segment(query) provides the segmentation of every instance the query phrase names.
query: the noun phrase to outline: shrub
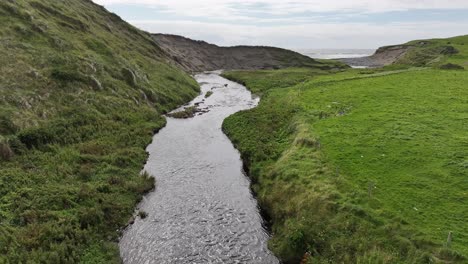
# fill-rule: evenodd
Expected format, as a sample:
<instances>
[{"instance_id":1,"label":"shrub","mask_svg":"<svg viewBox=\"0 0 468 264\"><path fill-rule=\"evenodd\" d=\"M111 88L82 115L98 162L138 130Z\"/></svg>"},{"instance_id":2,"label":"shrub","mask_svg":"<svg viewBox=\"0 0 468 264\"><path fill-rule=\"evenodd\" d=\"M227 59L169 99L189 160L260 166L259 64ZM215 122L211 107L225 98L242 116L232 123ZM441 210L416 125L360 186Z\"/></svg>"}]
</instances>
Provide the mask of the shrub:
<instances>
[{"instance_id":1,"label":"shrub","mask_svg":"<svg viewBox=\"0 0 468 264\"><path fill-rule=\"evenodd\" d=\"M141 183L135 188L133 190L134 193L145 194L149 192L154 189L156 180L155 179L154 177L149 174L145 171L144 173L140 175L140 177Z\"/></svg>"},{"instance_id":2,"label":"shrub","mask_svg":"<svg viewBox=\"0 0 468 264\"><path fill-rule=\"evenodd\" d=\"M445 65L440 66L440 69L447 70L464 70L464 67L460 65L449 63L447 64L443 64Z\"/></svg>"},{"instance_id":3,"label":"shrub","mask_svg":"<svg viewBox=\"0 0 468 264\"><path fill-rule=\"evenodd\" d=\"M26 146L16 137L10 137L8 140L8 144L11 149L13 152L14 153L18 155L25 153L27 150Z\"/></svg>"},{"instance_id":4,"label":"shrub","mask_svg":"<svg viewBox=\"0 0 468 264\"><path fill-rule=\"evenodd\" d=\"M11 120L11 119L7 114L6 112L2 112L4 113L0 113L0 134L13 134L17 132L18 128Z\"/></svg>"},{"instance_id":5,"label":"shrub","mask_svg":"<svg viewBox=\"0 0 468 264\"><path fill-rule=\"evenodd\" d=\"M47 129L42 127L38 127L40 128L32 128L26 129L20 132L18 136L19 140L24 144L25 144L27 148L39 147L49 143L52 141L53 137L52 133Z\"/></svg>"},{"instance_id":6,"label":"shrub","mask_svg":"<svg viewBox=\"0 0 468 264\"><path fill-rule=\"evenodd\" d=\"M76 70L58 69L54 69L53 71L52 69L51 77L56 80L63 82L75 82L73 81L86 83L88 80L88 78Z\"/></svg>"},{"instance_id":7,"label":"shrub","mask_svg":"<svg viewBox=\"0 0 468 264\"><path fill-rule=\"evenodd\" d=\"M85 229L93 226L97 226L103 222L104 214L101 209L95 208L84 208L80 210L79 216L79 220L81 229Z\"/></svg>"},{"instance_id":8,"label":"shrub","mask_svg":"<svg viewBox=\"0 0 468 264\"><path fill-rule=\"evenodd\" d=\"M148 215L148 213L144 211L140 210L138 214L138 215L141 219L145 219Z\"/></svg>"},{"instance_id":9,"label":"shrub","mask_svg":"<svg viewBox=\"0 0 468 264\"><path fill-rule=\"evenodd\" d=\"M446 55L451 55L459 53L459 51L457 49L452 46L446 46L442 47L442 49L440 53Z\"/></svg>"}]
</instances>

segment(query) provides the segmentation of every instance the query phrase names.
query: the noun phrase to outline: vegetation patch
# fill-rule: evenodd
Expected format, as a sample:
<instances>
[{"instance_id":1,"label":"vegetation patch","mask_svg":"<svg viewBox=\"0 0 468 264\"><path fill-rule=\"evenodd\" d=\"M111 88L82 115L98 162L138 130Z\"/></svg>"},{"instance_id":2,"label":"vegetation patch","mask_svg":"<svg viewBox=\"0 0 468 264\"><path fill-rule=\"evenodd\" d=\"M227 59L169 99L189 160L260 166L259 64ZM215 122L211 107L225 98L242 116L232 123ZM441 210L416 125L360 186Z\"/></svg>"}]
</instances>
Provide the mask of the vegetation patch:
<instances>
[{"instance_id":1,"label":"vegetation patch","mask_svg":"<svg viewBox=\"0 0 468 264\"><path fill-rule=\"evenodd\" d=\"M71 69L67 70L57 68L52 71L51 76L54 79L58 81L65 82L86 82L87 78L82 74L75 69L76 70Z\"/></svg>"},{"instance_id":2,"label":"vegetation patch","mask_svg":"<svg viewBox=\"0 0 468 264\"><path fill-rule=\"evenodd\" d=\"M206 91L205 98L209 98L213 93L213 91L208 91L207 93Z\"/></svg>"},{"instance_id":3,"label":"vegetation patch","mask_svg":"<svg viewBox=\"0 0 468 264\"><path fill-rule=\"evenodd\" d=\"M449 63L447 64L442 65L441 64L440 69L447 70L464 70L464 67L460 65Z\"/></svg>"},{"instance_id":4,"label":"vegetation patch","mask_svg":"<svg viewBox=\"0 0 468 264\"><path fill-rule=\"evenodd\" d=\"M430 66L439 67L444 64L447 60L452 61L456 60L458 63L458 58L465 58L467 53L464 43L466 36L461 36L448 39L417 40L406 43L404 46L410 47L405 55L398 59L395 63L401 65L424 66Z\"/></svg>"},{"instance_id":5,"label":"vegetation patch","mask_svg":"<svg viewBox=\"0 0 468 264\"><path fill-rule=\"evenodd\" d=\"M144 211L142 211L140 210L138 214L138 215L141 219L145 219L148 215L148 213Z\"/></svg>"},{"instance_id":6,"label":"vegetation patch","mask_svg":"<svg viewBox=\"0 0 468 264\"><path fill-rule=\"evenodd\" d=\"M177 111L172 113L168 113L167 116L170 117L180 119L185 119L194 117L196 113L197 113L200 111L197 106L192 106L188 107L185 107L184 110L180 111Z\"/></svg>"}]
</instances>

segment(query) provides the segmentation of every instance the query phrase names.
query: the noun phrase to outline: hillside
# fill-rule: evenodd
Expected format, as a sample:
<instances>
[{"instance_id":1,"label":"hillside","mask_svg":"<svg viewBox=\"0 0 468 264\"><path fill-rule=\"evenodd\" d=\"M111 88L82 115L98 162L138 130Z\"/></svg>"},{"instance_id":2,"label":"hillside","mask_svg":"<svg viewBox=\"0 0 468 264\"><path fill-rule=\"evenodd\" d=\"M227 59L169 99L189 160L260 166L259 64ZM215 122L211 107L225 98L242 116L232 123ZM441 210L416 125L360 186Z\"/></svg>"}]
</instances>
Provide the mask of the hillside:
<instances>
[{"instance_id":1,"label":"hillside","mask_svg":"<svg viewBox=\"0 0 468 264\"><path fill-rule=\"evenodd\" d=\"M382 67L385 66L390 65L398 61L400 58L405 56L411 48L407 46L403 45L397 45L395 46L391 46L379 48L373 55L365 57L355 58L344 58L339 60L352 66L378 67Z\"/></svg>"},{"instance_id":2,"label":"hillside","mask_svg":"<svg viewBox=\"0 0 468 264\"><path fill-rule=\"evenodd\" d=\"M120 263L117 242L119 229L125 226L142 194L154 187L154 179L139 173L147 157L145 150L154 132L164 126L166 120L159 115L186 102L198 94L199 86L188 74L173 66L175 62L153 41L150 35L133 27L89 0L1 0L0 8L0 263Z\"/></svg>"},{"instance_id":3,"label":"hillside","mask_svg":"<svg viewBox=\"0 0 468 264\"><path fill-rule=\"evenodd\" d=\"M261 69L277 69L291 67L311 67L324 69L341 68L345 67L340 63L324 63L292 51L273 47L245 46L225 47L221 47L201 41L198 41L175 35L155 34L153 36L156 42L181 65L188 71L195 72L209 71L222 69L227 70L236 70L246 69L250 70Z\"/></svg>"},{"instance_id":4,"label":"hillside","mask_svg":"<svg viewBox=\"0 0 468 264\"><path fill-rule=\"evenodd\" d=\"M223 129L240 151L252 180L260 205L269 216L273 236L269 245L273 252L286 263L338 263L467 263L468 251L468 212L466 203L468 183L468 137L468 92L466 88L468 72L462 68L468 65L468 35L449 39L430 40L410 42L413 47L393 65L378 69L354 69L334 74L318 74L305 69L292 69L257 71L228 71L223 76L243 83L254 92L262 96L259 106L254 109L238 113L225 120ZM458 52L440 53L440 47L451 45Z\"/></svg>"},{"instance_id":5,"label":"hillside","mask_svg":"<svg viewBox=\"0 0 468 264\"><path fill-rule=\"evenodd\" d=\"M455 55L464 49L464 36L445 39L415 40L404 44L382 47L377 50L373 55L366 57L341 59L339 60L350 65L374 67L381 67L393 64L401 65L422 66L440 66L447 55Z\"/></svg>"}]
</instances>

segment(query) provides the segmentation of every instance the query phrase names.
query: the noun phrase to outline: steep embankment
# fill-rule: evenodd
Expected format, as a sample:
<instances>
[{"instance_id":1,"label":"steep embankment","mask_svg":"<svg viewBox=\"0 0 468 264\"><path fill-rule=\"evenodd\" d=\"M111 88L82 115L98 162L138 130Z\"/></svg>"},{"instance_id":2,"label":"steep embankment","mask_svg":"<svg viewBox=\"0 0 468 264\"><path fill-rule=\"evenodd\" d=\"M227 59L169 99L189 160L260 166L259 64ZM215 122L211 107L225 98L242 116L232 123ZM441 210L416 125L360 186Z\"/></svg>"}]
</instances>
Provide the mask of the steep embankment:
<instances>
[{"instance_id":1,"label":"steep embankment","mask_svg":"<svg viewBox=\"0 0 468 264\"><path fill-rule=\"evenodd\" d=\"M458 37L448 39L442 39L420 40L412 41L405 44L381 47L372 56L357 58L350 58L340 59L340 61L352 66L382 67L393 64L420 66L429 66L436 65L442 61L447 55L453 55L458 53L458 50L451 44L456 44Z\"/></svg>"},{"instance_id":2,"label":"steep embankment","mask_svg":"<svg viewBox=\"0 0 468 264\"><path fill-rule=\"evenodd\" d=\"M249 172L259 203L271 218L272 238L269 245L273 252L286 263L297 263L302 259L304 263L467 263L468 249L468 213L465 201L467 197L468 159L468 112L467 70L445 70L460 69L468 64L468 36L442 40L426 40L427 46L415 48L399 61L399 66L361 70L355 69L331 75L322 75L302 69L226 72L225 77L242 82L255 93L263 95L258 108L234 114L225 120L223 128L241 153ZM438 52L431 52L448 45L452 46L458 53L442 55ZM435 67L416 68L412 66L427 61Z\"/></svg>"},{"instance_id":3,"label":"steep embankment","mask_svg":"<svg viewBox=\"0 0 468 264\"><path fill-rule=\"evenodd\" d=\"M379 48L373 55L365 57L355 58L348 58L341 59L339 60L351 66L379 67L381 67L395 63L400 58L404 56L410 49L410 47L402 45L396 46L391 46Z\"/></svg>"},{"instance_id":4,"label":"steep embankment","mask_svg":"<svg viewBox=\"0 0 468 264\"><path fill-rule=\"evenodd\" d=\"M150 142L153 132L166 124L160 114L190 100L198 93L198 85L190 76L173 66L174 62L155 43L150 35L135 28L88 0L1 0L0 8L0 263L120 263L117 245L118 229L126 224L142 194L153 187L154 179L138 175L146 158L145 147Z\"/></svg>"},{"instance_id":5,"label":"steep embankment","mask_svg":"<svg viewBox=\"0 0 468 264\"><path fill-rule=\"evenodd\" d=\"M197 41L183 37L174 35L154 34L153 36L156 42L168 53L172 55L172 58L189 71L196 72L224 69L224 70L245 69L276 69L290 67L310 67L324 69L341 68L344 66L339 63L323 63L292 51L279 48L269 47L249 46L221 47L201 41Z\"/></svg>"}]
</instances>

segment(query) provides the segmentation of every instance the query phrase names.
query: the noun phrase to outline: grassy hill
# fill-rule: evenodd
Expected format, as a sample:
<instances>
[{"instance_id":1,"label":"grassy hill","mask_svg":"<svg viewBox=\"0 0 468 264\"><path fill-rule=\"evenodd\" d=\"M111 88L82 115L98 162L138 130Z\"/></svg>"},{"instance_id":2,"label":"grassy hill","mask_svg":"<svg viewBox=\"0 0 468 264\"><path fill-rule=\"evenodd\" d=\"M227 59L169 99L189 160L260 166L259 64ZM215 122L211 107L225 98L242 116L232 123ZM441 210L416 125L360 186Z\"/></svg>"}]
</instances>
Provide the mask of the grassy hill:
<instances>
[{"instance_id":1,"label":"grassy hill","mask_svg":"<svg viewBox=\"0 0 468 264\"><path fill-rule=\"evenodd\" d=\"M160 114L188 101L198 93L198 86L192 78L174 66L172 61L154 42L149 34L138 30L89 0L5 0L0 2L0 263L120 263L117 245L118 230L126 224L142 194L154 187L154 179L139 173L146 158L145 147L150 142L153 132L164 126L165 121Z\"/></svg>"},{"instance_id":2,"label":"grassy hill","mask_svg":"<svg viewBox=\"0 0 468 264\"><path fill-rule=\"evenodd\" d=\"M395 64L418 66L425 66L440 67L449 63L454 64L464 67L468 66L468 49L467 36L461 36L445 39L439 39L419 40L408 42L402 46L408 47L408 52L402 57L397 60ZM382 49L388 48L387 46Z\"/></svg>"},{"instance_id":3,"label":"grassy hill","mask_svg":"<svg viewBox=\"0 0 468 264\"><path fill-rule=\"evenodd\" d=\"M448 66L445 64L450 63L448 67L454 67L453 63L460 63L462 67L467 66L466 61L467 47L465 47L466 36L453 37L455 38L443 39L415 40L404 44L387 46L379 48L373 55L367 57L357 58L353 58L339 59L342 61L351 65L377 67L381 67L393 64L393 65L408 66L408 65L420 67L427 66L435 67Z\"/></svg>"},{"instance_id":4,"label":"grassy hill","mask_svg":"<svg viewBox=\"0 0 468 264\"><path fill-rule=\"evenodd\" d=\"M223 128L239 150L248 168L261 206L271 218L272 237L269 248L286 263L297 263L301 259L306 263L466 263L468 254L468 208L465 202L468 197L468 88L468 72L446 64L468 65L468 35L454 38L411 42L414 47L397 64L378 69L354 69L334 74L319 73L304 69L286 69L275 71L237 71L224 73L226 77L245 83L252 91L263 96L258 108L238 113L225 120ZM449 45L457 51L444 54L435 51Z\"/></svg>"}]
</instances>

